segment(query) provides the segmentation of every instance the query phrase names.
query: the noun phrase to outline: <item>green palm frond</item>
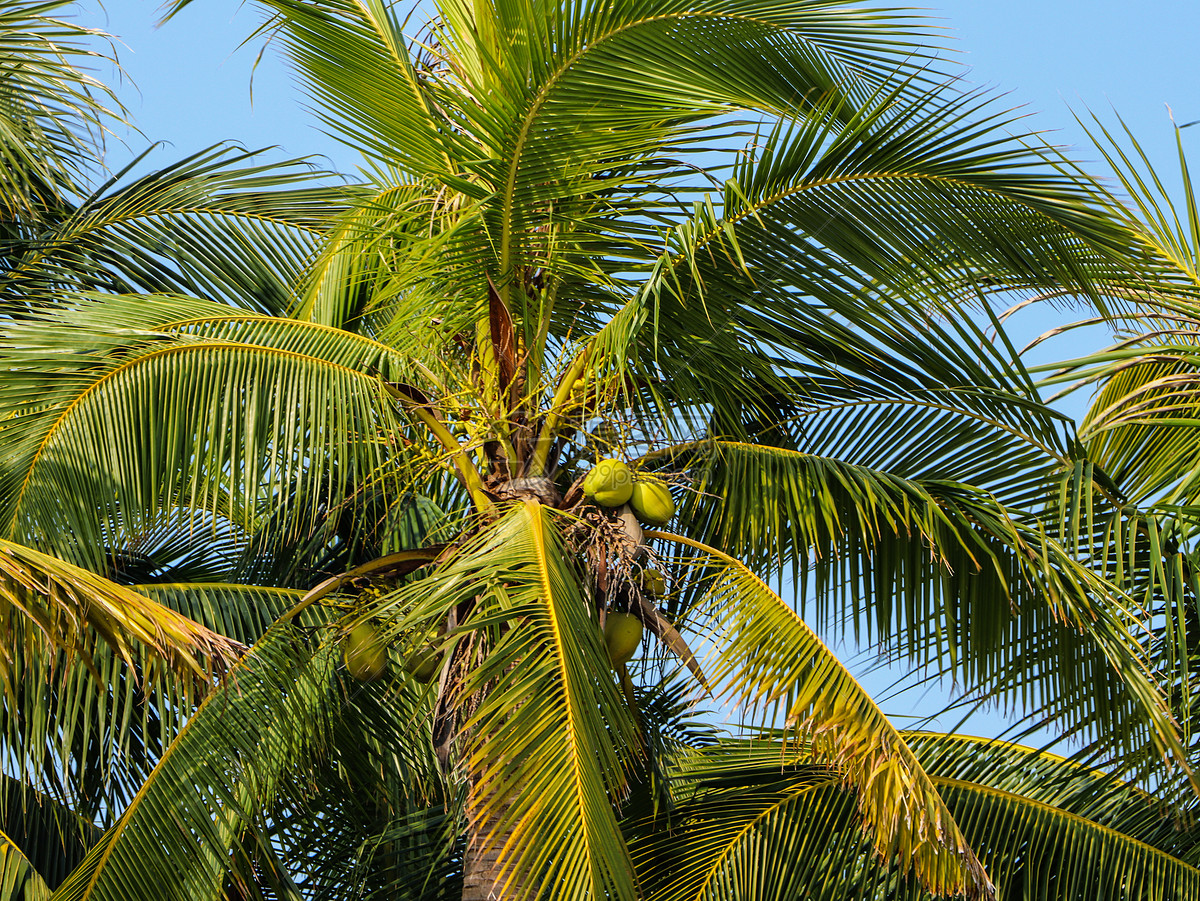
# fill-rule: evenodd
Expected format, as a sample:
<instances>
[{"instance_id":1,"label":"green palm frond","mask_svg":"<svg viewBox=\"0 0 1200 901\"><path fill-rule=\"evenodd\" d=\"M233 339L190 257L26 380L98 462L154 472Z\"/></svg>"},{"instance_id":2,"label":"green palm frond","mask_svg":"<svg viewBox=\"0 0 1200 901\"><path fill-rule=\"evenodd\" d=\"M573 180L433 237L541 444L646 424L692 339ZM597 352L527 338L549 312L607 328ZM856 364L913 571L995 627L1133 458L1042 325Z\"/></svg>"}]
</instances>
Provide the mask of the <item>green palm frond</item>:
<instances>
[{"instance_id":1,"label":"green palm frond","mask_svg":"<svg viewBox=\"0 0 1200 901\"><path fill-rule=\"evenodd\" d=\"M0 249L0 302L9 312L55 303L63 289L78 291L185 293L209 297L245 309L276 312L290 308L302 274L315 253L320 235L352 196L345 190L319 186L315 175L299 161L274 167L239 149L217 146L145 175L134 177L135 163L87 196Z\"/></svg>"},{"instance_id":2,"label":"green palm frond","mask_svg":"<svg viewBox=\"0 0 1200 901\"><path fill-rule=\"evenodd\" d=\"M911 480L838 460L773 447L712 440L683 448L682 469L695 479L681 495L680 527L691 538L741 558L763 578L790 576L799 612L811 607L823 631L877 642L897 658L954 681L966 695L1036 708L1040 722L1053 722L1065 730L1107 737L1107 754L1123 756L1132 774L1154 758L1134 753L1143 744L1145 722L1136 708L1148 702L1154 710L1162 709L1146 680L1160 652L1164 660L1179 661L1187 657L1186 632L1171 633L1174 643L1151 647L1152 612L1164 610L1159 594L1173 584L1171 622L1178 627L1181 615L1180 585L1167 579L1147 543L1126 547L1123 537L1138 526L1119 513L1109 532L1085 513L1078 515L1077 529L1087 540L1071 537L1069 503L1053 508L1062 517L1062 535L1050 533L1021 510L1010 510L986 493L954 481ZM1134 701L1123 681L1122 671L1141 681ZM1108 624L1096 625L1096 608L1107 610ZM687 603L686 595L672 602L675 614Z\"/></svg>"},{"instance_id":3,"label":"green palm frond","mask_svg":"<svg viewBox=\"0 0 1200 901\"><path fill-rule=\"evenodd\" d=\"M251 812L273 798L285 776L324 744L333 695L330 678L336 646L314 646L289 625L274 628L230 673L226 683L206 699L162 757L130 805L54 894L56 901L110 898L145 899L214 897L222 884L230 854Z\"/></svg>"},{"instance_id":4,"label":"green palm frond","mask_svg":"<svg viewBox=\"0 0 1200 901\"><path fill-rule=\"evenodd\" d=\"M1108 775L1031 748L962 736L904 733L986 867L999 899L1088 899L1112 894L1139 899L1190 898L1200 891L1200 873L1183 859L1195 843L1193 827L1182 827L1147 796ZM840 786L838 771L816 765L812 746L778 741L768 734L756 739L726 741L678 757L674 772L679 803L670 819L638 825L637 858L658 898L778 898L795 891L816 897L927 898L928 893L866 856L862 839L853 830L853 795Z\"/></svg>"},{"instance_id":5,"label":"green palm frond","mask_svg":"<svg viewBox=\"0 0 1200 901\"><path fill-rule=\"evenodd\" d=\"M762 137L753 154L744 154L717 205L697 207L692 222L678 228L667 248L677 262L663 288L690 302L707 304L714 319L726 293L747 304L746 324L764 329L786 327L797 292L852 319L866 289L896 293L932 307L948 299L970 300L997 287L1053 286L1087 293L1131 263L1128 234L1106 216L1098 196L1086 181L1066 175L1052 160L1019 141L1001 138L1010 117L992 112L986 98L931 93L907 102L886 93L856 109L849 124L821 117L785 121Z\"/></svg>"},{"instance_id":6,"label":"green palm frond","mask_svg":"<svg viewBox=\"0 0 1200 901\"><path fill-rule=\"evenodd\" d=\"M580 576L561 542L558 525L550 509L527 500L477 536L438 571L386 595L362 612L391 624L381 633L389 639L414 629L425 635L453 609L460 624L438 640L448 656L440 677L445 704L456 713L456 732L469 789L467 808L480 853L498 854L497 876L505 894L525 899L547 891L564 898L588 891L624 898L635 898L626 849L620 835L614 808L626 793L624 773L638 745L634 723L610 669L595 608L586 601Z\"/></svg>"},{"instance_id":7,"label":"green palm frond","mask_svg":"<svg viewBox=\"0 0 1200 901\"><path fill-rule=\"evenodd\" d=\"M811 739L823 759L836 764L839 779L858 793L857 810L872 845L882 860L895 859L933 893L965 893L975 898L988 894L988 877L911 750L857 681L795 612L739 561L683 536L651 532L646 537L674 542L698 552L688 565L713 568L701 608L712 621L716 645L708 670L725 697L768 722L781 715L795 733Z\"/></svg>"},{"instance_id":8,"label":"green palm frond","mask_svg":"<svg viewBox=\"0 0 1200 901\"><path fill-rule=\"evenodd\" d=\"M69 4L54 1L35 4L7 2L0 6L0 51L8 62L0 88L0 201L8 221L5 238L20 230L12 222L20 217L34 218L51 209L96 167L95 154L110 128L120 123L123 112L112 92L87 72L104 55L94 50L95 42L109 39L104 33L53 16Z\"/></svg>"},{"instance_id":9,"label":"green palm frond","mask_svg":"<svg viewBox=\"0 0 1200 901\"><path fill-rule=\"evenodd\" d=\"M124 329L117 338L105 328L105 321L131 304L95 299L6 328L5 346L13 365L0 391L4 416L4 529L102 569L99 550L120 544L110 530L136 534L156 524L143 518L183 504L224 518L251 533L260 510L269 510L289 528L313 528L322 512L302 502L321 497L333 508L353 491L387 477L386 461L391 453L381 429L401 423L380 382L380 368L394 366L395 356L364 338L312 324L239 316L142 330ZM60 503L63 496L75 499L69 508ZM311 466L313 459L331 461L323 466ZM197 405L197 396L215 400Z\"/></svg>"},{"instance_id":10,"label":"green palm frond","mask_svg":"<svg viewBox=\"0 0 1200 901\"><path fill-rule=\"evenodd\" d=\"M1195 827L1170 818L1170 812L1125 783L1058 757L1017 746L958 737L915 736L912 742L929 768L936 784L981 856L998 888L998 897L1095 898L1118 892L1129 898L1200 898L1200 871L1187 859L1195 857Z\"/></svg>"},{"instance_id":11,"label":"green palm frond","mask_svg":"<svg viewBox=\"0 0 1200 901\"><path fill-rule=\"evenodd\" d=\"M779 754L774 755L775 780L764 778L750 790L694 791L674 810L669 825L657 831L643 827L634 844L635 863L653 901L703 901L720 898L758 899L795 897L832 898L849 885L862 897L873 897L870 881L854 878L855 869L887 884L886 870L874 860L870 840L859 827L854 794L844 786L837 772L816 766L804 774L780 773Z\"/></svg>"},{"instance_id":12,"label":"green palm frond","mask_svg":"<svg viewBox=\"0 0 1200 901\"><path fill-rule=\"evenodd\" d=\"M47 796L96 821L108 824L129 803L165 748L194 709L199 696L212 687L206 681L197 692L187 679L157 663L154 651L138 645L125 649L128 659L85 624L71 633L76 646L67 653L52 647L40 649L32 626L10 629L14 647L25 649L25 658L17 662L12 680L15 686L0 715L0 741L10 762L26 784L39 787ZM132 599L219 635L231 645L251 645L265 634L273 622L296 604L301 592L251 586L211 583L186 585L166 584L121 588L121 602ZM309 626L318 621L306 615L301 622Z\"/></svg>"},{"instance_id":13,"label":"green palm frond","mask_svg":"<svg viewBox=\"0 0 1200 901\"><path fill-rule=\"evenodd\" d=\"M436 11L437 21L413 40L391 4L330 1L313 5L281 0L265 4L276 15L267 28L281 30L288 54L305 77L324 122L334 134L384 163L416 173L451 175L470 185L472 175L485 173L494 188L510 181L511 197L526 195L538 204L547 199L542 172L586 172L585 166L626 158L658 143L692 119L747 108L792 108L830 91L867 89L890 77L898 66L917 73L931 61L920 40L931 32L912 16L907 21L845 8L849 4L797 2L766 7L747 3L661 4L651 10L639 4L555 6L531 2L499 4L488 9L447 2ZM563 129L583 112L606 119L602 129ZM475 140L490 147L501 163L498 171L482 166ZM697 41L712 56L696 57Z\"/></svg>"},{"instance_id":14,"label":"green palm frond","mask_svg":"<svg viewBox=\"0 0 1200 901\"><path fill-rule=\"evenodd\" d=\"M1105 187L1115 212L1128 224L1137 239L1160 264L1157 279L1142 286L1138 299L1151 302L1151 312L1158 303L1166 304L1166 322L1170 321L1170 307L1177 303L1195 305L1195 290L1200 284L1200 211L1179 127L1174 126L1181 190L1180 203L1169 193L1160 174L1156 172L1148 154L1124 121L1119 120L1119 130L1105 126L1098 117L1093 116L1090 125L1078 117L1123 190L1123 196L1116 196L1110 186Z\"/></svg>"},{"instance_id":15,"label":"green palm frond","mask_svg":"<svg viewBox=\"0 0 1200 901\"><path fill-rule=\"evenodd\" d=\"M12 838L0 830L0 892L7 899L14 901L49 901L51 893L45 881Z\"/></svg>"},{"instance_id":16,"label":"green palm frond","mask_svg":"<svg viewBox=\"0 0 1200 901\"><path fill-rule=\"evenodd\" d=\"M1194 852L1196 841L1190 798L1183 807L1173 806L1156 794L1151 794L1107 772L1053 752L1004 741L967 735L914 732L905 732L906 739L934 778L979 784L1026 798L1032 802L1059 808L1109 828L1186 861Z\"/></svg>"},{"instance_id":17,"label":"green palm frond","mask_svg":"<svg viewBox=\"0 0 1200 901\"><path fill-rule=\"evenodd\" d=\"M402 656L393 648L389 675L375 683L362 684L347 674L340 679L342 701L331 728L326 764L299 772L283 792L258 836L275 848L283 870L313 898L388 897L447 901L461 893L462 794L451 773L442 772L429 739L434 707L428 690L405 673Z\"/></svg>"}]
</instances>

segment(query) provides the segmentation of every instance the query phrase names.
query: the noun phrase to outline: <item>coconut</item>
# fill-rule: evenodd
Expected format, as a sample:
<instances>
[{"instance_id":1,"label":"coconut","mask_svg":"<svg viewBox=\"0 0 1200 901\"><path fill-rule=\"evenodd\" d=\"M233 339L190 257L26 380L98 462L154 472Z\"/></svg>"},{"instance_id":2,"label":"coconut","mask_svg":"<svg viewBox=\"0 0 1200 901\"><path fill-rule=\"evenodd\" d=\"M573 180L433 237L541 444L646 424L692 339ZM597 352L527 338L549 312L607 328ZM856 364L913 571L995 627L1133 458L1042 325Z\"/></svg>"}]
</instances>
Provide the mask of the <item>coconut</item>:
<instances>
[{"instance_id":1,"label":"coconut","mask_svg":"<svg viewBox=\"0 0 1200 901\"><path fill-rule=\"evenodd\" d=\"M598 462L586 476L583 483L583 490L585 495L601 506L612 507L620 507L629 501L634 488L632 474L628 466L621 460L609 458Z\"/></svg>"},{"instance_id":2,"label":"coconut","mask_svg":"<svg viewBox=\"0 0 1200 901\"><path fill-rule=\"evenodd\" d=\"M664 576L660 571L649 569L642 571L641 580L641 584L642 590L654 596L660 596L665 594L667 589L666 581Z\"/></svg>"},{"instance_id":3,"label":"coconut","mask_svg":"<svg viewBox=\"0 0 1200 901\"><path fill-rule=\"evenodd\" d=\"M368 682L376 681L385 674L387 666L387 649L381 641L374 627L370 623L364 622L355 626L342 642L342 655L346 666L353 677L359 681Z\"/></svg>"},{"instance_id":4,"label":"coconut","mask_svg":"<svg viewBox=\"0 0 1200 901\"><path fill-rule=\"evenodd\" d=\"M605 644L611 662L614 668L626 663L631 659L641 643L643 628L641 621L634 614L609 611L606 616L604 631Z\"/></svg>"},{"instance_id":5,"label":"coconut","mask_svg":"<svg viewBox=\"0 0 1200 901\"><path fill-rule=\"evenodd\" d=\"M633 483L629 502L638 519L647 525L656 526L664 525L674 516L675 506L671 493L666 484L656 479L642 478Z\"/></svg>"},{"instance_id":6,"label":"coconut","mask_svg":"<svg viewBox=\"0 0 1200 901\"><path fill-rule=\"evenodd\" d=\"M428 642L426 642L406 657L403 667L413 678L422 683L429 683L439 671L444 655Z\"/></svg>"}]
</instances>

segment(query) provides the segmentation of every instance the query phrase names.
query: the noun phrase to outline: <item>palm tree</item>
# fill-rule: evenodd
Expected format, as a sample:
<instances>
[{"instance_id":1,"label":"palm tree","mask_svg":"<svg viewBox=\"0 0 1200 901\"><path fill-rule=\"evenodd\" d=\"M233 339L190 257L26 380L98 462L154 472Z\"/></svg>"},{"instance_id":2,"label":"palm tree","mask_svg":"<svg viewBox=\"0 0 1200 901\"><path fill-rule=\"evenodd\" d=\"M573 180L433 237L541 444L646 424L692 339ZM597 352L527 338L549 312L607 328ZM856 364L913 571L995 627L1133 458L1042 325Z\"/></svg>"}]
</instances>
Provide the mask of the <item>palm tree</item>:
<instances>
[{"instance_id":1,"label":"palm tree","mask_svg":"<svg viewBox=\"0 0 1200 901\"><path fill-rule=\"evenodd\" d=\"M195 709L164 680L145 683L97 643L103 734L55 726L65 765L35 759L46 709L60 725L83 686L28 693L4 730L50 821L84 813L104 834L81 829L55 898L440 896L708 897L665 851L664 835L706 861L734 823L767 823L771 854L817 836L816 879L838 864L883 890L989 896L988 862L1021 860L955 820L974 803L951 758L896 730L803 618L857 633L1002 703L1044 698L1051 725L1092 738L1091 753L1119 775L1154 782L1160 756L1187 759L1137 635L1146 615L1122 580L1079 551L1093 533L1064 514L1081 491L1102 498L1124 524L1138 517L1043 397L990 310L992 294L1057 292L1103 308L1152 272L1099 191L1050 152L1008 135L1012 120L941 73L921 22L832 0L787 2L443 3L414 40L389 4L268 0L271 22L332 132L365 154L364 182L339 192L287 191L289 174L239 171L202 218L211 230L152 241L151 212L105 257L63 217L65 253L12 268L40 273L6 320L0 393L0 522L5 540L98 574L251 648ZM735 770L749 735L784 726L787 745L758 736L783 768L770 789L814 806L760 819L766 776L738 796ZM719 742L673 712L686 690L737 709L751 731ZM614 648L617 623L642 639L633 666ZM30 830L44 856L57 838L40 820ZM975 779L1018 780L998 764Z\"/></svg>"}]
</instances>

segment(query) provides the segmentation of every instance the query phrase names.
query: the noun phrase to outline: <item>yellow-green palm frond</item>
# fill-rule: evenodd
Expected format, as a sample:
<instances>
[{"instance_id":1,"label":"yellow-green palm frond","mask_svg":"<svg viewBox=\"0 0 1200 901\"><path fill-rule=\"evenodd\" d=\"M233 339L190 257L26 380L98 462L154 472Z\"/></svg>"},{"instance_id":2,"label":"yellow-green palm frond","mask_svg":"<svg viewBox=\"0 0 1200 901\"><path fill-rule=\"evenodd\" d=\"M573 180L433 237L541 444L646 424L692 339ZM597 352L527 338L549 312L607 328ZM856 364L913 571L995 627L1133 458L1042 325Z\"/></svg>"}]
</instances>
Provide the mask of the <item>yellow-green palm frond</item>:
<instances>
[{"instance_id":1,"label":"yellow-green palm frond","mask_svg":"<svg viewBox=\"0 0 1200 901\"><path fill-rule=\"evenodd\" d=\"M0 831L0 890L4 897L18 901L49 901L51 892L44 879L12 838Z\"/></svg>"},{"instance_id":2,"label":"yellow-green palm frond","mask_svg":"<svg viewBox=\"0 0 1200 901\"><path fill-rule=\"evenodd\" d=\"M269 805L293 771L305 765L327 740L329 722L339 696L331 690L331 672L336 660L336 646L308 640L291 625L277 625L232 669L225 683L206 698L145 780L135 797L53 896L64 901L214 897L223 885L231 852L245 843L239 839L253 810Z\"/></svg>"},{"instance_id":3,"label":"yellow-green palm frond","mask_svg":"<svg viewBox=\"0 0 1200 901\"><path fill-rule=\"evenodd\" d=\"M0 652L0 674L6 698L12 702L16 689L13 676L29 664L27 657L35 647L44 659L51 648L86 657L99 637L129 666L142 649L151 654L151 666L165 666L187 685L198 686L202 695L214 674L228 667L243 646L158 603L100 576L29 547L2 540L0 544L0 601L7 632L20 626L29 643L24 647L6 645Z\"/></svg>"},{"instance_id":4,"label":"yellow-green palm frond","mask_svg":"<svg viewBox=\"0 0 1200 901\"><path fill-rule=\"evenodd\" d=\"M458 625L436 640L447 656L439 677L469 786L466 814L474 825L478 852L498 854L500 890L508 897L572 897L591 892L619 898L636 897L627 852L618 827L616 809L626 793L625 772L637 750L636 730L605 651L597 610L587 599L576 565L562 543L558 514L532 501L518 504L463 547L439 569L368 604L361 615L381 622L381 637L388 641L415 629L425 636L452 611Z\"/></svg>"},{"instance_id":5,"label":"yellow-green palm frond","mask_svg":"<svg viewBox=\"0 0 1200 901\"><path fill-rule=\"evenodd\" d=\"M843 786L837 766L822 765L817 745L784 741L769 731L756 738L724 741L679 755L672 764L678 805L669 815L634 825L635 858L656 898L777 898L798 895L820 898L926 899L932 897L923 887L867 854L869 846L854 825L854 791ZM1079 901L1112 895L1134 899L1194 898L1200 890L1200 873L1186 860L1196 846L1194 827L1127 783L1055 755L1003 742L928 733L903 734L986 868L1000 900Z\"/></svg>"},{"instance_id":6,"label":"yellow-green palm frond","mask_svg":"<svg viewBox=\"0 0 1200 901\"><path fill-rule=\"evenodd\" d=\"M699 608L712 623L714 648L705 668L721 695L769 723L777 715L785 718L792 733L814 743L821 758L837 766L838 779L857 793L857 812L876 852L883 861L895 858L933 893L964 893L977 898L989 892L987 876L916 757L859 683L802 619L753 573L737 560L682 536L650 531L646 536L678 544L698 552L688 565L712 567Z\"/></svg>"}]
</instances>

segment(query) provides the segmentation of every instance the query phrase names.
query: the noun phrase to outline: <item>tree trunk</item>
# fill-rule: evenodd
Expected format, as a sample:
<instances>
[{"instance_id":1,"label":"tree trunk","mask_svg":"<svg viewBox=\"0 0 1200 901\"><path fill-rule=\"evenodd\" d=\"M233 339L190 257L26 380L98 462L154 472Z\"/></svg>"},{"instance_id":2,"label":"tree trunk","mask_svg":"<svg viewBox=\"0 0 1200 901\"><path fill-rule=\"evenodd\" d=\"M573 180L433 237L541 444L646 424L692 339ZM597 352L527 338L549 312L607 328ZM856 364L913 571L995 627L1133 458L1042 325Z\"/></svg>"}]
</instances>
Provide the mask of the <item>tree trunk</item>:
<instances>
[{"instance_id":1,"label":"tree trunk","mask_svg":"<svg viewBox=\"0 0 1200 901\"><path fill-rule=\"evenodd\" d=\"M462 901L498 901L502 899L519 897L522 893L521 882L513 877L510 861L506 868L501 860L503 847L511 837L511 830L501 830L499 824L510 806L503 799L498 803L490 797L488 788L480 783L477 776L472 773L468 801L467 845L464 855L464 877Z\"/></svg>"}]
</instances>

